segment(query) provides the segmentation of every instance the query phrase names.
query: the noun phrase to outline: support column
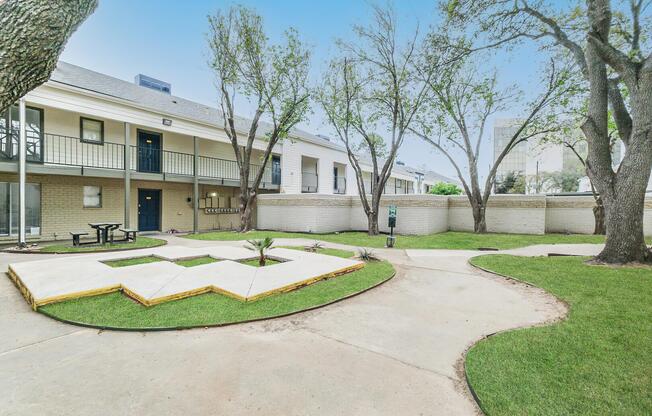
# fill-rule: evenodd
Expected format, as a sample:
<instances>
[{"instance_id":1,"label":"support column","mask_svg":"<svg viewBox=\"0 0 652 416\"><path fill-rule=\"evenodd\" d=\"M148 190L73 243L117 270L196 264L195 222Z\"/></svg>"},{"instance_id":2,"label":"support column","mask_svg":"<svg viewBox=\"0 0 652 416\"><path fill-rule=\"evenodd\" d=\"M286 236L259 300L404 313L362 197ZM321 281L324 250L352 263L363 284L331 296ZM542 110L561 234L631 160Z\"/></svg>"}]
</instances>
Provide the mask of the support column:
<instances>
[{"instance_id":1,"label":"support column","mask_svg":"<svg viewBox=\"0 0 652 416\"><path fill-rule=\"evenodd\" d=\"M130 228L130 185L131 175L130 158L131 154L130 149L130 123L124 122L124 135L125 139L124 156L124 225L125 229Z\"/></svg>"},{"instance_id":2,"label":"support column","mask_svg":"<svg viewBox=\"0 0 652 416\"><path fill-rule=\"evenodd\" d=\"M198 140L196 136L193 136L193 195L192 199L193 207L193 233L197 233L199 228L198 224L199 218L199 202L198 204L199 188L198 163L199 161L198 144Z\"/></svg>"},{"instance_id":3,"label":"support column","mask_svg":"<svg viewBox=\"0 0 652 416\"><path fill-rule=\"evenodd\" d=\"M26 152L27 148L26 143L26 106L24 98L20 98L19 103L19 151L18 164L19 186L19 222L18 243L19 247L26 247L26 200L25 196L26 188Z\"/></svg>"}]
</instances>

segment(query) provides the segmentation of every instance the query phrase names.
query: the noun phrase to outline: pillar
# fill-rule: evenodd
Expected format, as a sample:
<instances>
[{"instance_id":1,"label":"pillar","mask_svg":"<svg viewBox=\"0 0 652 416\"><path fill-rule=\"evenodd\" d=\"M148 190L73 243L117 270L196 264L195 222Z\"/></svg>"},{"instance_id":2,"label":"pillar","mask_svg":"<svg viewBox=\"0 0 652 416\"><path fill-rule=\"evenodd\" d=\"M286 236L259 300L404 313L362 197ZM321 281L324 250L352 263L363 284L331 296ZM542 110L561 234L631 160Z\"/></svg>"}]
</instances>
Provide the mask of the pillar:
<instances>
[{"instance_id":1,"label":"pillar","mask_svg":"<svg viewBox=\"0 0 652 416\"><path fill-rule=\"evenodd\" d=\"M198 220L199 222L199 184L198 167L199 161L198 144L198 140L196 136L193 136L193 195L192 199L193 207L193 233L197 233L199 229Z\"/></svg>"},{"instance_id":2,"label":"pillar","mask_svg":"<svg viewBox=\"0 0 652 416\"><path fill-rule=\"evenodd\" d=\"M124 122L124 135L125 139L124 156L124 228L130 228L130 199L131 201L130 192L131 169L130 164L131 160L130 159L131 154L130 149L131 149L130 142L130 123Z\"/></svg>"},{"instance_id":3,"label":"pillar","mask_svg":"<svg viewBox=\"0 0 652 416\"><path fill-rule=\"evenodd\" d=\"M26 189L26 152L27 148L26 143L27 139L26 134L26 108L25 99L21 98L19 101L19 151L18 163L19 185L19 221L18 244L21 248L26 246L26 199L25 195Z\"/></svg>"}]
</instances>

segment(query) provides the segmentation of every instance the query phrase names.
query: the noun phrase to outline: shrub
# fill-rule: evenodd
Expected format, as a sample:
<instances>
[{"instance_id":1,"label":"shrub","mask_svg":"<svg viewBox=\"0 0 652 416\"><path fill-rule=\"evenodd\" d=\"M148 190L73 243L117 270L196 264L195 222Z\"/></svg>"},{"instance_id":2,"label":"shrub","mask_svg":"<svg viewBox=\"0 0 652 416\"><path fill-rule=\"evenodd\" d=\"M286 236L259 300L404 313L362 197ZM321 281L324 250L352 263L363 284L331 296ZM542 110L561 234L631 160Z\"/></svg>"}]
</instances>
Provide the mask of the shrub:
<instances>
[{"instance_id":1,"label":"shrub","mask_svg":"<svg viewBox=\"0 0 652 416\"><path fill-rule=\"evenodd\" d=\"M462 189L455 184L442 182L438 182L428 190L430 194L441 195L459 195L462 193Z\"/></svg>"}]
</instances>

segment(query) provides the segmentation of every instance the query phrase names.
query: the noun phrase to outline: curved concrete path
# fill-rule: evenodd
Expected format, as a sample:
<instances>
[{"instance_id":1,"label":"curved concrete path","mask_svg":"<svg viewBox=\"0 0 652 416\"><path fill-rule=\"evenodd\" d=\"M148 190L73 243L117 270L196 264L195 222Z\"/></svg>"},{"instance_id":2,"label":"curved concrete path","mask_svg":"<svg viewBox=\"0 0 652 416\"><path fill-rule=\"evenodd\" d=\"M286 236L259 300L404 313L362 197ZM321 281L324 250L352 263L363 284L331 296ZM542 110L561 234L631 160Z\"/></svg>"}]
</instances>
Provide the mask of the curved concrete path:
<instances>
[{"instance_id":1,"label":"curved concrete path","mask_svg":"<svg viewBox=\"0 0 652 416\"><path fill-rule=\"evenodd\" d=\"M373 291L319 310L270 321L226 327L175 332L143 333L102 332L58 323L31 310L8 279L0 279L0 370L0 415L116 414L171 415L241 414L282 415L466 415L478 412L467 392L459 366L465 349L483 336L501 330L543 322L563 314L563 307L541 291L476 271L466 261L477 252L438 250L377 250L379 254L395 263L398 273L394 279ZM567 247L555 246L553 250L589 254L599 251L599 246L575 245ZM35 255L0 254L2 271L11 262L34 259ZM549 247L537 246L508 252L525 256L553 252ZM215 243L171 238L178 244L196 246Z\"/></svg>"}]
</instances>

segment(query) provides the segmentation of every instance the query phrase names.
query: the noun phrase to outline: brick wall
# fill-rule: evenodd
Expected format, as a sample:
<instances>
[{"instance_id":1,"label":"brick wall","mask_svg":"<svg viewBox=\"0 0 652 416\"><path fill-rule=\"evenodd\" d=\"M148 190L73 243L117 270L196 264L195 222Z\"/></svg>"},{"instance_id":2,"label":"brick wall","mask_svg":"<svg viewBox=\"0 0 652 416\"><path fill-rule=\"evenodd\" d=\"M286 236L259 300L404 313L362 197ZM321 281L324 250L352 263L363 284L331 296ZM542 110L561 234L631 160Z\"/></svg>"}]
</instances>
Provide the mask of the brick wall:
<instances>
[{"instance_id":1,"label":"brick wall","mask_svg":"<svg viewBox=\"0 0 652 416\"><path fill-rule=\"evenodd\" d=\"M531 234L556 233L592 233L594 225L592 209L594 200L591 196L555 197L520 195L497 195L491 197L486 213L487 227L490 232ZM262 229L314 232L367 230L367 219L358 196L328 195L280 195L262 195L258 202L258 227ZM387 195L382 199L379 221L381 231L387 231L388 205L398 206L396 233L421 235L445 231L473 231L473 219L470 204L465 196L448 197L429 195ZM644 220L644 233L652 236L652 199L647 199Z\"/></svg>"},{"instance_id":2,"label":"brick wall","mask_svg":"<svg viewBox=\"0 0 652 416\"><path fill-rule=\"evenodd\" d=\"M69 240L69 231L84 230L92 231L87 223L106 221L124 222L124 180L120 179L74 176L46 175L28 175L27 182L41 184L41 236L28 236L28 240ZM162 201L161 231L173 230L190 231L193 225L193 215L192 202L187 199L192 197L192 184L186 183L143 181L132 181L131 188L130 216L132 228L138 228L138 189L160 189ZM203 230L236 228L239 223L239 214L206 214L200 209L199 216L199 228ZM83 189L85 185L102 187L102 208L83 208ZM200 185L200 196L213 192L225 197L237 196L237 188L204 185ZM0 182L18 182L17 174L0 174ZM0 240L15 240L15 236L1 236Z\"/></svg>"}]
</instances>

